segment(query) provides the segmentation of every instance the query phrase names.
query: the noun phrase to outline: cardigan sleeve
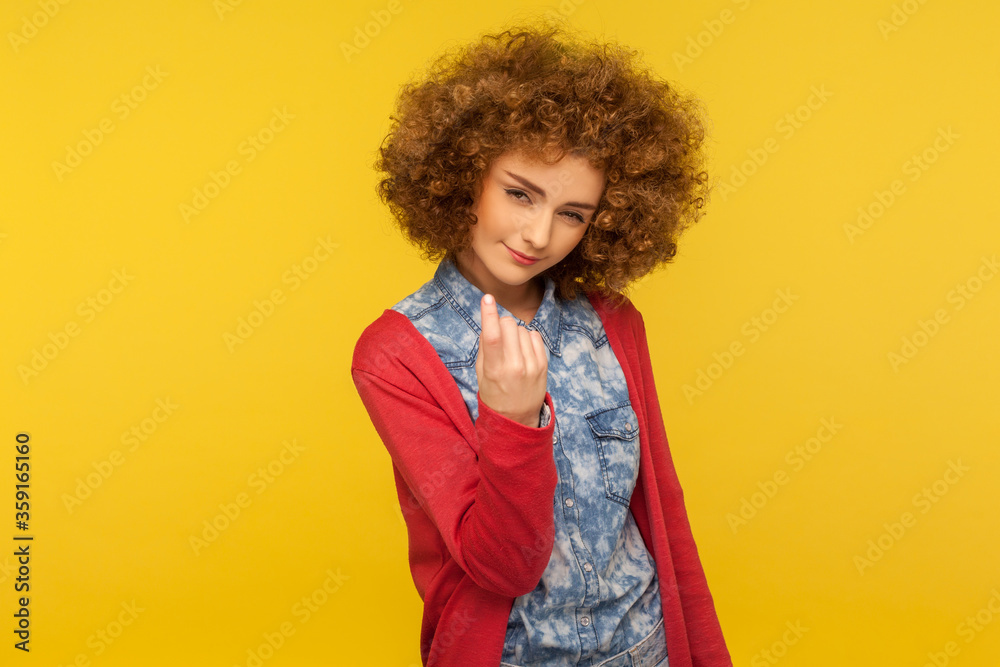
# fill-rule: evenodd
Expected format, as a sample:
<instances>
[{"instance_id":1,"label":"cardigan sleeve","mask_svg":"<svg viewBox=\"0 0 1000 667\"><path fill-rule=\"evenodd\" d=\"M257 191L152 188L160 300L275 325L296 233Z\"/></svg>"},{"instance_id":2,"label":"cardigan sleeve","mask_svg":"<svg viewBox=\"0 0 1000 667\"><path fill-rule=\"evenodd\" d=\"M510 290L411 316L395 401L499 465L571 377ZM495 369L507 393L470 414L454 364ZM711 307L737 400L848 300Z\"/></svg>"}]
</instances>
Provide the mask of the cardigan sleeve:
<instances>
[{"instance_id":1,"label":"cardigan sleeve","mask_svg":"<svg viewBox=\"0 0 1000 667\"><path fill-rule=\"evenodd\" d=\"M641 313L633 307L633 325L644 397L647 427L651 432L650 443L658 490L663 506L663 511L682 609L690 640L691 659L693 667L731 667L732 663L720 626L714 604L698 554L685 507L683 494L670 453L654 381L645 327Z\"/></svg>"},{"instance_id":2,"label":"cardigan sleeve","mask_svg":"<svg viewBox=\"0 0 1000 667\"><path fill-rule=\"evenodd\" d=\"M430 345L407 319L389 328L384 315L364 332L356 345L352 365L352 378L374 426L419 508L402 508L423 511L437 529L451 556L479 587L514 598L534 589L548 564L555 536L553 502L557 478L552 446L555 421L551 396L547 393L544 400L551 418L535 429L505 417L483 403L477 392L478 417L474 425L454 381ZM478 456L468 440L469 433L476 439ZM442 404L443 396L457 399L445 408ZM463 415L467 424L456 424L456 415Z\"/></svg>"}]
</instances>

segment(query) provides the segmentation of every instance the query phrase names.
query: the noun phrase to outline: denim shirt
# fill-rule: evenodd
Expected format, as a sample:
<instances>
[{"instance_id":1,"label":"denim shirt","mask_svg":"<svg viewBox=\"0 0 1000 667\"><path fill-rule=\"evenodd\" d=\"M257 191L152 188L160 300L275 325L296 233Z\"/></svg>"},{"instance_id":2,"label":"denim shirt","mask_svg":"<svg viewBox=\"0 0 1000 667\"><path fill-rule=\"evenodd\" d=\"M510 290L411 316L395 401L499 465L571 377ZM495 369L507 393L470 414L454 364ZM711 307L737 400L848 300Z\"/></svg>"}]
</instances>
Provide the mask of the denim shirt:
<instances>
[{"instance_id":1,"label":"denim shirt","mask_svg":"<svg viewBox=\"0 0 1000 667\"><path fill-rule=\"evenodd\" d=\"M632 647L655 630L663 615L655 567L628 506L638 473L639 455L638 422L630 403L625 378L595 310L582 292L575 300L556 299L554 282L546 276L544 297L532 321L526 324L497 303L498 315L514 317L518 324L540 332L548 353L547 387L557 414L552 449L559 480L554 495L555 541L548 564L535 590L514 599L508 621L502 657L504 664L595 665ZM478 414L476 360L479 348L481 291L467 280L448 257L440 263L432 279L392 308L406 316L434 348L459 387L474 423ZM549 422L548 406L543 404L541 427Z\"/></svg>"}]
</instances>

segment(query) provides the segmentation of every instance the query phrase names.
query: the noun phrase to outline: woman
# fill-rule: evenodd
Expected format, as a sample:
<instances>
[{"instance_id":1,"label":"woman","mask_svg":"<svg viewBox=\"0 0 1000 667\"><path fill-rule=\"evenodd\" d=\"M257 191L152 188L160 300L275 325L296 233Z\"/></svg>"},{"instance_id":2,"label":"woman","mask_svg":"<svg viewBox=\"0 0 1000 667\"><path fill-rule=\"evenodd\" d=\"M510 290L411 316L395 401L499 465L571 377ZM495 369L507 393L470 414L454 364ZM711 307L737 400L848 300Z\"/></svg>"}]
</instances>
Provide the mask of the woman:
<instances>
[{"instance_id":1,"label":"woman","mask_svg":"<svg viewBox=\"0 0 1000 667\"><path fill-rule=\"evenodd\" d=\"M561 28L530 26L503 31L441 57L422 81L404 86L377 167L384 175L378 190L408 238L439 263L433 279L385 312L363 332L355 348L351 374L374 425L392 458L398 495L408 529L411 574L424 604L421 652L424 665L578 665L669 667L732 665L687 520L656 397L642 317L621 290L675 255L678 233L699 218L707 188L700 149L705 135L696 104L636 64L632 52L616 45L568 39Z\"/></svg>"}]
</instances>

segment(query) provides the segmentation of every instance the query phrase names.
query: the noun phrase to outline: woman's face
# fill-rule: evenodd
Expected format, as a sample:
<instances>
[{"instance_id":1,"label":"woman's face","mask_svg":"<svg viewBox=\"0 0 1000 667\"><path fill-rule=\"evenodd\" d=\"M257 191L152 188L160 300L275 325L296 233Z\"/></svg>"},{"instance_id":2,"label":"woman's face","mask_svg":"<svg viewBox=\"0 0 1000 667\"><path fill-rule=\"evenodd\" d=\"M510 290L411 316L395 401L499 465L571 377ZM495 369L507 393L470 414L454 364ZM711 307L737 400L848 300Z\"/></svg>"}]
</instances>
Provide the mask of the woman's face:
<instances>
[{"instance_id":1,"label":"woman's face","mask_svg":"<svg viewBox=\"0 0 1000 667\"><path fill-rule=\"evenodd\" d=\"M584 157L568 154L552 165L531 158L519 151L508 151L495 160L484 178L481 191L471 210L479 221L471 227L471 248L458 254L458 265L465 277L484 292L515 299L525 297L531 280L566 257L581 240L593 217L605 186L605 171L593 168Z\"/></svg>"}]
</instances>

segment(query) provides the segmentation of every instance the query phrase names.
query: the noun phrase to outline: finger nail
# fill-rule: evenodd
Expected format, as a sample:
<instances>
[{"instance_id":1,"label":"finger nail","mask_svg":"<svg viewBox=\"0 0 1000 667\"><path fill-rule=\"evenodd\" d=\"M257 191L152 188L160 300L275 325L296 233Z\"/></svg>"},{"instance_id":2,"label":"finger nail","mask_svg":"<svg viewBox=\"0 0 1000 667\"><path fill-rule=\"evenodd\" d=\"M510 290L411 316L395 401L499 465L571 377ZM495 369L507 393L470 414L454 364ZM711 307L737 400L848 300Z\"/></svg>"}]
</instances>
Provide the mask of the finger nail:
<instances>
[{"instance_id":1,"label":"finger nail","mask_svg":"<svg viewBox=\"0 0 1000 667\"><path fill-rule=\"evenodd\" d=\"M488 305L492 305L493 303L493 299L492 295L488 294L486 294L484 299L486 304Z\"/></svg>"}]
</instances>

